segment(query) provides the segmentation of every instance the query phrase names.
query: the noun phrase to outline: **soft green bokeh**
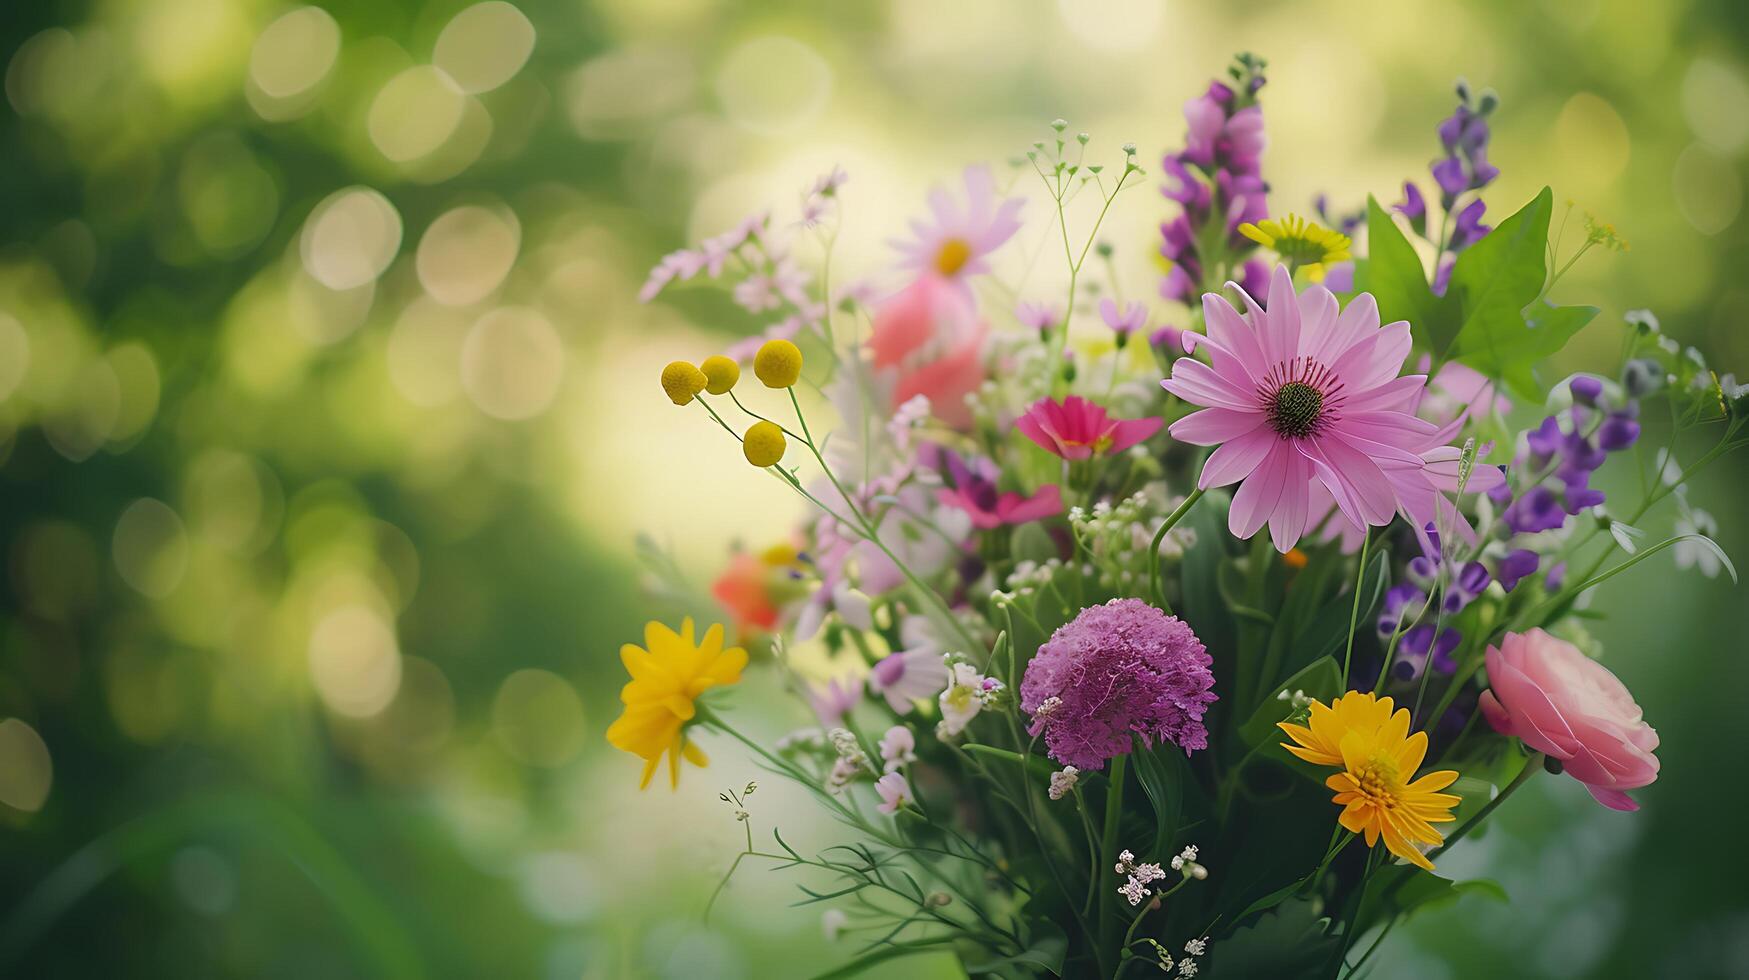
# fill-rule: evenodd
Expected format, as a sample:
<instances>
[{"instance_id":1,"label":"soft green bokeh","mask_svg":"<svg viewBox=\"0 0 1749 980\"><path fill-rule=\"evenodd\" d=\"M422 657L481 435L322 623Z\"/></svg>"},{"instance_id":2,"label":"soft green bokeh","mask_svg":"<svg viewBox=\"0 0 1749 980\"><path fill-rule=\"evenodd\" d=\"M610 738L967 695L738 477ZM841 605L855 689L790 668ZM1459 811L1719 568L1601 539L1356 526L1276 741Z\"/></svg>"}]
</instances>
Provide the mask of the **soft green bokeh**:
<instances>
[{"instance_id":1,"label":"soft green bokeh","mask_svg":"<svg viewBox=\"0 0 1749 980\"><path fill-rule=\"evenodd\" d=\"M637 762L602 743L622 679L616 651L648 615L711 610L702 593L734 540L768 543L798 514L789 498L656 388L664 361L702 356L763 325L701 291L636 303L644 273L659 256L772 202L784 208L818 171L846 166L844 275L876 274L925 189L978 159L1002 165L1060 115L1108 149L1134 140L1147 167L1182 139L1181 105L1239 49L1267 56L1272 210L1304 209L1322 191L1343 211L1425 175L1455 77L1498 89L1489 213L1503 217L1544 185L1619 228L1633 250L1587 258L1555 296L1604 308L1561 366L1607 365L1622 311L1646 306L1722 370L1749 368L1749 224L1740 220L1749 136L1749 13L1727 2L1195 3L1188 0L905 0L860 4L678 0L348 0L299 9L262 0L13 2L0 17L0 212L0 976L804 977L840 959L784 874L744 870L708 926L699 915L742 832L716 792L762 774L727 743L677 791L636 792ZM1508 909L1475 898L1416 920L1381 955L1380 977L1723 977L1749 974L1749 902L1731 872L1749 865L1740 834L1749 616L1742 589L1656 560L1598 590L1596 637L1663 737L1663 774L1636 816L1603 811L1571 780L1538 777L1491 830L1444 858L1442 871L1499 878L1515 899ZM1123 198L1108 227L1125 277L1141 291L1165 201L1146 189ZM1744 459L1710 471L1691 497L1720 518L1722 545L1749 560ZM777 817L798 847L839 839L794 790L766 780L751 807L761 835ZM659 600L642 587L633 536L642 529L670 548L697 593ZM736 704L770 738L804 719L757 670ZM948 962L920 960L888 975L954 975Z\"/></svg>"}]
</instances>

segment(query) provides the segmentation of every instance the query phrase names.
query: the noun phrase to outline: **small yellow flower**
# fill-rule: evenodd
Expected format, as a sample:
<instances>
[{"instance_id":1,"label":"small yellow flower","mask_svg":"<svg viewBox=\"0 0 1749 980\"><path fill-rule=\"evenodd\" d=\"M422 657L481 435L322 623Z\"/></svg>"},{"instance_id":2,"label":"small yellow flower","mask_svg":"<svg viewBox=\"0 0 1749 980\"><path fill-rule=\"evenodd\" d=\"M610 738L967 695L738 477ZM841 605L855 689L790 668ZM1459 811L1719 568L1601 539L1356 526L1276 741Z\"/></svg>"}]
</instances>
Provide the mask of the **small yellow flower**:
<instances>
[{"instance_id":1,"label":"small yellow flower","mask_svg":"<svg viewBox=\"0 0 1749 980\"><path fill-rule=\"evenodd\" d=\"M1277 724L1296 744L1282 743L1283 747L1300 758L1317 765L1342 766L1341 741L1351 731L1362 731L1371 735L1392 719L1393 700L1388 697L1376 698L1374 694L1351 691L1333 700L1329 706L1317 701L1312 702L1306 726L1285 722ZM1406 724L1408 712L1403 710Z\"/></svg>"},{"instance_id":2,"label":"small yellow flower","mask_svg":"<svg viewBox=\"0 0 1749 980\"><path fill-rule=\"evenodd\" d=\"M1457 771L1436 771L1410 781L1425 757L1428 739L1425 731L1409 734L1410 712L1404 708L1392 713L1392 700L1351 691L1327 706L1314 701L1307 727L1283 722L1279 725L1297 744L1282 744L1294 754L1316 764L1338 766L1344 770L1328 777L1325 785L1336 792L1332 802L1345 807L1337 820L1344 829L1364 835L1369 848L1383 840L1390 852L1428 871L1434 868L1416 845L1438 846L1445 839L1431 824L1455 820L1450 810L1462 801L1458 796L1440 792L1457 779Z\"/></svg>"},{"instance_id":3,"label":"small yellow flower","mask_svg":"<svg viewBox=\"0 0 1749 980\"><path fill-rule=\"evenodd\" d=\"M707 380L706 389L710 394L719 395L729 392L738 382L740 375L740 367L735 360L723 355L713 355L705 359L699 366L701 371Z\"/></svg>"},{"instance_id":4,"label":"small yellow flower","mask_svg":"<svg viewBox=\"0 0 1749 980\"><path fill-rule=\"evenodd\" d=\"M802 353L794 343L785 339L773 339L765 342L758 351L754 359L754 373L762 383L771 388L789 388L798 381L802 365Z\"/></svg>"},{"instance_id":5,"label":"small yellow flower","mask_svg":"<svg viewBox=\"0 0 1749 980\"><path fill-rule=\"evenodd\" d=\"M650 621L645 628L645 647L628 644L621 647L621 660L632 679L622 690L623 714L608 727L607 738L611 745L645 759L640 788L647 788L664 754L668 757L673 787L678 785L681 757L703 768L709 761L703 752L685 736L685 728L696 716L695 700L708 688L737 684L748 659L744 648L725 648L723 627L713 624L695 644L693 620L686 617L678 634L660 622Z\"/></svg>"},{"instance_id":6,"label":"small yellow flower","mask_svg":"<svg viewBox=\"0 0 1749 980\"><path fill-rule=\"evenodd\" d=\"M693 400L695 396L707 386L707 377L700 369L685 361L674 361L665 366L661 375L661 384L664 391L674 404L683 406Z\"/></svg>"},{"instance_id":7,"label":"small yellow flower","mask_svg":"<svg viewBox=\"0 0 1749 980\"><path fill-rule=\"evenodd\" d=\"M743 439L743 448L745 459L754 466L762 468L774 465L781 461L786 450L786 440L781 427L771 421L760 421L753 424L746 432Z\"/></svg>"},{"instance_id":8,"label":"small yellow flower","mask_svg":"<svg viewBox=\"0 0 1749 980\"><path fill-rule=\"evenodd\" d=\"M1312 282L1322 281L1330 265L1349 259L1352 241L1347 236L1290 213L1283 219L1266 219L1260 222L1242 224L1238 229L1244 236L1274 251L1294 269L1304 268Z\"/></svg>"}]
</instances>

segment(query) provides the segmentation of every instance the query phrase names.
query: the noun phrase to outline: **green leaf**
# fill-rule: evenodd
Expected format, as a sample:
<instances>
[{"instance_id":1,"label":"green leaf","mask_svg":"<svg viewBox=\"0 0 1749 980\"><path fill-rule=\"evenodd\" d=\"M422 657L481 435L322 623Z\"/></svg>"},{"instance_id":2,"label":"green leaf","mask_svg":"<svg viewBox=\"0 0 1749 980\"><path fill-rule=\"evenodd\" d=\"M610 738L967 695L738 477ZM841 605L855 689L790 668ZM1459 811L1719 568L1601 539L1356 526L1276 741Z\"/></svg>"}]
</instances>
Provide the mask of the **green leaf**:
<instances>
[{"instance_id":1,"label":"green leaf","mask_svg":"<svg viewBox=\"0 0 1749 980\"><path fill-rule=\"evenodd\" d=\"M1503 903L1509 902L1508 894L1498 883L1488 879L1478 879L1456 882L1408 864L1395 864L1381 869L1369 884L1367 894L1356 919L1354 935L1358 936L1370 927L1382 924L1394 915L1411 915L1423 909L1455 901L1465 895L1475 894Z\"/></svg>"},{"instance_id":2,"label":"green leaf","mask_svg":"<svg viewBox=\"0 0 1749 980\"><path fill-rule=\"evenodd\" d=\"M1350 621L1354 614L1352 591L1343 591L1333 600L1325 604L1315 618L1297 635L1289 657L1283 665L1284 669L1293 669L1306 662L1304 658L1340 655L1346 646ZM1375 553L1361 582L1361 604L1356 625L1357 644L1362 641L1371 621L1372 614L1388 584L1388 551L1381 547ZM1282 685L1276 684L1272 690L1279 690Z\"/></svg>"},{"instance_id":3,"label":"green leaf","mask_svg":"<svg viewBox=\"0 0 1749 980\"><path fill-rule=\"evenodd\" d=\"M1168 743L1149 750L1137 736L1132 741L1136 777L1150 801L1156 816L1154 849L1162 854L1169 849L1182 823L1182 813L1186 788L1192 780L1182 750Z\"/></svg>"},{"instance_id":4,"label":"green leaf","mask_svg":"<svg viewBox=\"0 0 1749 980\"><path fill-rule=\"evenodd\" d=\"M1526 313L1542 293L1547 271L1545 261L1553 193L1548 188L1457 258L1443 304L1460 312L1460 323L1450 350L1452 357L1488 375L1508 382L1517 390L1535 386L1531 368L1539 360L1559 350L1597 311L1588 307L1554 307L1543 304Z\"/></svg>"},{"instance_id":5,"label":"green leaf","mask_svg":"<svg viewBox=\"0 0 1749 980\"><path fill-rule=\"evenodd\" d=\"M1388 212L1369 196L1367 211L1368 246L1369 252L1365 276L1365 287L1377 300L1382 324L1405 320L1409 322L1418 347L1441 353L1449 346L1457 324L1429 287L1420 258Z\"/></svg>"},{"instance_id":6,"label":"green leaf","mask_svg":"<svg viewBox=\"0 0 1749 980\"><path fill-rule=\"evenodd\" d=\"M963 960L966 974L975 975L997 972L1008 966L1024 966L1043 970L1061 977L1068 948L1068 939L1061 927L1044 920L1034 920L1030 925L1029 945L1025 950L1012 955L980 961Z\"/></svg>"},{"instance_id":7,"label":"green leaf","mask_svg":"<svg viewBox=\"0 0 1749 980\"><path fill-rule=\"evenodd\" d=\"M1323 656L1280 684L1271 686L1264 691L1264 700L1239 731L1247 745L1257 746L1269 740L1285 737L1276 726L1289 715L1289 705L1275 699L1275 694L1282 690L1302 690L1309 696L1327 703L1341 692L1341 667L1332 656Z\"/></svg>"},{"instance_id":8,"label":"green leaf","mask_svg":"<svg viewBox=\"0 0 1749 980\"><path fill-rule=\"evenodd\" d=\"M1210 952L1209 975L1233 980L1298 980L1322 976L1324 961L1334 953L1339 939L1327 934L1328 919L1319 916L1310 900L1294 900L1282 904L1252 925L1235 930L1230 937L1215 944Z\"/></svg>"}]
</instances>

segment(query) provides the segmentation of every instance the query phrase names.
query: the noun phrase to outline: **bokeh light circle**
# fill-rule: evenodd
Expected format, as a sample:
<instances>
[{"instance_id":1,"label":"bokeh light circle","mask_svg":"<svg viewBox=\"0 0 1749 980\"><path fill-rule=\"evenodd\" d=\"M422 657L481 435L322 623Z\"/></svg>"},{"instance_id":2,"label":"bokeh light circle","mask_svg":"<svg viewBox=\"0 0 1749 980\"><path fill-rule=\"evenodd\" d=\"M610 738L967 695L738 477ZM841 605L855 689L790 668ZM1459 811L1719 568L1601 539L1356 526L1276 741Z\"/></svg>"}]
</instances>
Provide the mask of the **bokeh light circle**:
<instances>
[{"instance_id":1,"label":"bokeh light circle","mask_svg":"<svg viewBox=\"0 0 1749 980\"><path fill-rule=\"evenodd\" d=\"M492 0L463 9L452 18L438 37L433 52L433 64L447 74L463 92L478 94L499 87L515 75L528 60L536 39L535 29L524 14L510 3Z\"/></svg>"},{"instance_id":2,"label":"bokeh light circle","mask_svg":"<svg viewBox=\"0 0 1749 980\"><path fill-rule=\"evenodd\" d=\"M48 748L35 729L21 719L9 718L0 722L0 804L25 812L34 812L40 809L48 796L53 781L53 766Z\"/></svg>"},{"instance_id":3,"label":"bokeh light circle","mask_svg":"<svg viewBox=\"0 0 1749 980\"><path fill-rule=\"evenodd\" d=\"M446 212L433 222L420 241L416 255L416 272L426 292L441 303L454 306L471 305L485 298L498 288L515 262L520 242L520 227L514 215L507 208L466 205Z\"/></svg>"},{"instance_id":4,"label":"bokeh light circle","mask_svg":"<svg viewBox=\"0 0 1749 980\"><path fill-rule=\"evenodd\" d=\"M401 680L401 657L392 627L380 614L365 605L344 605L325 615L310 633L308 655L311 679L324 704L338 715L364 719L378 714L393 701Z\"/></svg>"},{"instance_id":5,"label":"bokeh light circle","mask_svg":"<svg viewBox=\"0 0 1749 980\"><path fill-rule=\"evenodd\" d=\"M181 582L188 565L189 549L187 536L182 520L174 510L162 502L151 498L142 498L127 506L118 520L113 534L112 549L114 563L123 581L140 593L152 598L163 598L172 593Z\"/></svg>"},{"instance_id":6,"label":"bokeh light circle","mask_svg":"<svg viewBox=\"0 0 1749 980\"><path fill-rule=\"evenodd\" d=\"M501 685L494 699L492 709L493 733L506 752L519 761L533 766L554 767L569 761L581 749L585 734L582 702L570 684L556 674L540 669L524 669L511 674Z\"/></svg>"},{"instance_id":7,"label":"bokeh light circle","mask_svg":"<svg viewBox=\"0 0 1749 980\"><path fill-rule=\"evenodd\" d=\"M481 411L493 417L508 420L519 420L533 417L548 409L557 394L565 369L565 352L558 334L544 315L527 307L507 307L484 314L469 331L461 348L461 382L468 397Z\"/></svg>"},{"instance_id":8,"label":"bokeh light circle","mask_svg":"<svg viewBox=\"0 0 1749 980\"><path fill-rule=\"evenodd\" d=\"M367 126L371 142L387 159L399 163L415 161L438 150L461 125L467 105L466 96L446 73L433 66L423 65L409 68L394 76L380 89L369 110Z\"/></svg>"},{"instance_id":9,"label":"bokeh light circle","mask_svg":"<svg viewBox=\"0 0 1749 980\"><path fill-rule=\"evenodd\" d=\"M770 35L751 39L731 51L717 74L716 89L727 117L747 129L764 134L791 133L812 121L826 106L832 86L832 72L826 61L813 49L793 37Z\"/></svg>"},{"instance_id":10,"label":"bokeh light circle","mask_svg":"<svg viewBox=\"0 0 1749 980\"><path fill-rule=\"evenodd\" d=\"M304 266L310 275L324 286L337 291L349 290L372 282L386 270L399 249L402 233L401 218L393 205L379 192L367 187L357 186L337 191L317 205L305 223L300 241L300 252Z\"/></svg>"},{"instance_id":11,"label":"bokeh light circle","mask_svg":"<svg viewBox=\"0 0 1749 980\"><path fill-rule=\"evenodd\" d=\"M289 11L266 26L257 38L251 52L248 78L262 94L277 100L292 99L303 95L320 84L333 68L339 54L341 38L339 25L331 15L319 7L307 6Z\"/></svg>"}]
</instances>

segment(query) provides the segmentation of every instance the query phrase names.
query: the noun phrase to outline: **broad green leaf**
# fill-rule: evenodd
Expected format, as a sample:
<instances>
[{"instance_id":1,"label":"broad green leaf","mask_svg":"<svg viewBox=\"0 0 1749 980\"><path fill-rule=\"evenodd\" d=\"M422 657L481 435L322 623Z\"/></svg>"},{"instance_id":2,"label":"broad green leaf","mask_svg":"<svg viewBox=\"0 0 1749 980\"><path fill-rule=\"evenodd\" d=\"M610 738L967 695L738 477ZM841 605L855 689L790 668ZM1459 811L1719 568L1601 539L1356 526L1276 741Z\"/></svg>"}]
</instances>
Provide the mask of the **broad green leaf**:
<instances>
[{"instance_id":1,"label":"broad green leaf","mask_svg":"<svg viewBox=\"0 0 1749 980\"><path fill-rule=\"evenodd\" d=\"M1503 903L1509 902L1507 892L1497 883L1486 878L1457 882L1406 864L1394 864L1381 869L1369 884L1367 894L1356 918L1355 936L1372 926L1382 924L1394 915L1410 915L1422 909L1457 900L1465 895L1476 894Z\"/></svg>"},{"instance_id":2,"label":"broad green leaf","mask_svg":"<svg viewBox=\"0 0 1749 980\"><path fill-rule=\"evenodd\" d=\"M1272 739L1278 740L1284 737L1276 725L1287 717L1290 709L1287 703L1275 699L1280 690L1303 690L1308 696L1327 702L1340 693L1341 675L1340 665L1333 657L1324 656L1305 667L1282 683L1264 689L1264 700L1240 730L1246 744L1256 746Z\"/></svg>"},{"instance_id":3,"label":"broad green leaf","mask_svg":"<svg viewBox=\"0 0 1749 980\"><path fill-rule=\"evenodd\" d=\"M1573 336L1596 316L1598 308L1589 306L1571 306L1555 307L1540 302L1525 310L1518 328L1501 330L1478 339L1476 343L1486 345L1477 350L1468 350L1462 341L1454 354L1456 359L1502 379L1517 395L1528 400L1541 400L1544 387L1538 384L1533 369L1537 362L1560 351Z\"/></svg>"},{"instance_id":4,"label":"broad green leaf","mask_svg":"<svg viewBox=\"0 0 1749 980\"><path fill-rule=\"evenodd\" d=\"M1168 742L1150 750L1137 735L1132 741L1133 749L1134 771L1155 812L1154 850L1162 854L1171 847L1182 824L1182 814L1185 795L1193 778L1190 773L1182 750Z\"/></svg>"},{"instance_id":5,"label":"broad green leaf","mask_svg":"<svg viewBox=\"0 0 1749 980\"><path fill-rule=\"evenodd\" d=\"M1211 976L1255 980L1295 980L1326 975L1324 961L1334 955L1339 939L1328 934L1329 919L1319 915L1311 900L1287 901L1259 918L1256 923L1236 929L1229 938L1214 944L1206 967Z\"/></svg>"},{"instance_id":6,"label":"broad green leaf","mask_svg":"<svg viewBox=\"0 0 1749 980\"><path fill-rule=\"evenodd\" d=\"M1449 346L1457 324L1430 289L1420 258L1387 211L1369 196L1367 221L1369 254L1365 275L1365 289L1373 295L1378 305L1382 324L1404 320L1409 322L1417 347L1440 353Z\"/></svg>"}]
</instances>

